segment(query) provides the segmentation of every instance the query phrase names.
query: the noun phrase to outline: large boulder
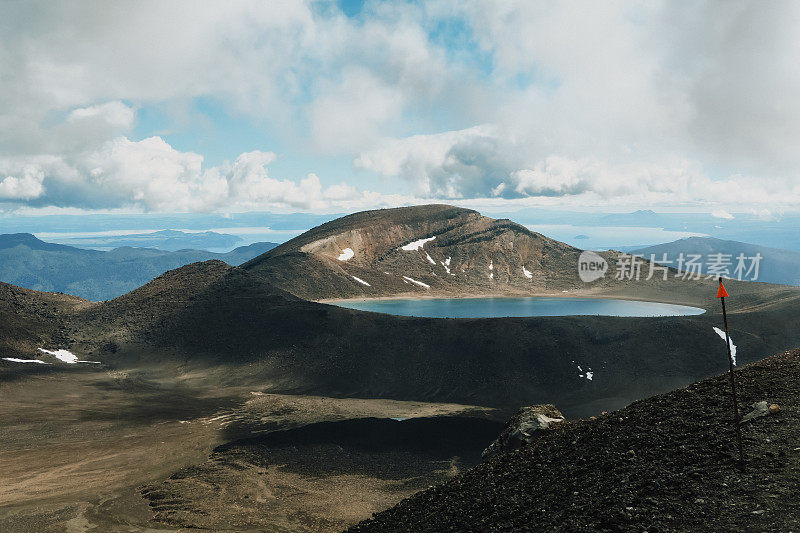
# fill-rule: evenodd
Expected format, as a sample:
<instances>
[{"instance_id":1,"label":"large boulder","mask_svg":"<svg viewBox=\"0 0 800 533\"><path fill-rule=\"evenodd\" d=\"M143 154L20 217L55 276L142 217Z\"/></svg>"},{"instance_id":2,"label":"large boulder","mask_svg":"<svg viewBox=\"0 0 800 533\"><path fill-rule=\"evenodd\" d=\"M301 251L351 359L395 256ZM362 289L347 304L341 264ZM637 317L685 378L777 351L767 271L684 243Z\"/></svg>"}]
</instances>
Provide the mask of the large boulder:
<instances>
[{"instance_id":1,"label":"large boulder","mask_svg":"<svg viewBox=\"0 0 800 533\"><path fill-rule=\"evenodd\" d=\"M483 460L487 460L500 454L515 450L523 445L531 442L539 433L550 428L552 424L564 421L564 416L553 404L541 404L522 408L511 418L502 432L482 453Z\"/></svg>"}]
</instances>

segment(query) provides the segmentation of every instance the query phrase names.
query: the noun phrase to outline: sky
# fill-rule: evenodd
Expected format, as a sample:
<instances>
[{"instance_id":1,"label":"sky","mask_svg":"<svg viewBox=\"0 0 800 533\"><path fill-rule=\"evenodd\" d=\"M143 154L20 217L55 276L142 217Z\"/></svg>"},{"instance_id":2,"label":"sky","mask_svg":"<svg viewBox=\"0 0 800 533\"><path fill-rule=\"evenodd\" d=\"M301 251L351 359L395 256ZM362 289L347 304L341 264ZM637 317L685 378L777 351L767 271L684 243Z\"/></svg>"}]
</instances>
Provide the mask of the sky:
<instances>
[{"instance_id":1,"label":"sky","mask_svg":"<svg viewBox=\"0 0 800 533\"><path fill-rule=\"evenodd\" d=\"M309 212L337 213L382 207L437 202L494 210L534 207L587 210L689 210L727 219L740 211L762 215L798 211L800 198L800 2L682 1L615 2L440 0L427 2L335 1L122 2L0 2L0 210L4 214Z\"/></svg>"}]
</instances>

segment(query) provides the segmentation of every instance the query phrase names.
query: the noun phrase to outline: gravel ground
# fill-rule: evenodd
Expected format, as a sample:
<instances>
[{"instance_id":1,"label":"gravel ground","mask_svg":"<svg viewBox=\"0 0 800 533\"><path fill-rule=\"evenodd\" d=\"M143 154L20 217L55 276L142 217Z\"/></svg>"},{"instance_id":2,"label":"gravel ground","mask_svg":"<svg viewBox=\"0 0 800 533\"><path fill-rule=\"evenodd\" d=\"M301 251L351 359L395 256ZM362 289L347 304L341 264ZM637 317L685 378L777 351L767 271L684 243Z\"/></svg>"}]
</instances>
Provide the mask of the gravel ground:
<instances>
[{"instance_id":1,"label":"gravel ground","mask_svg":"<svg viewBox=\"0 0 800 533\"><path fill-rule=\"evenodd\" d=\"M763 400L780 405L780 411L742 424L746 462L737 464L728 375L707 379L680 390L639 401L621 410L592 419L566 422L528 446L486 462L444 484L415 495L351 528L351 532L428 531L679 531L696 530L723 531L800 531L800 356L796 349L738 369L741 412L748 413L752 403Z\"/></svg>"}]
</instances>

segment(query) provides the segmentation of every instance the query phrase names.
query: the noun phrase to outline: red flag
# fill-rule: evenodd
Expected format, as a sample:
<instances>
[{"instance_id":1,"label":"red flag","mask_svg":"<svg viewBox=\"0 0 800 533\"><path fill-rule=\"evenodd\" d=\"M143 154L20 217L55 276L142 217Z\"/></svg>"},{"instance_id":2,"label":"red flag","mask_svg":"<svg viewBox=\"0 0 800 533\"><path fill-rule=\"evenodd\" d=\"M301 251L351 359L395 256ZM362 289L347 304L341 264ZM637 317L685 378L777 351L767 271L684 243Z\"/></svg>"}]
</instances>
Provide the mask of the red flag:
<instances>
[{"instance_id":1,"label":"red flag","mask_svg":"<svg viewBox=\"0 0 800 533\"><path fill-rule=\"evenodd\" d=\"M718 298L727 297L729 296L723 284L720 282L716 297Z\"/></svg>"}]
</instances>

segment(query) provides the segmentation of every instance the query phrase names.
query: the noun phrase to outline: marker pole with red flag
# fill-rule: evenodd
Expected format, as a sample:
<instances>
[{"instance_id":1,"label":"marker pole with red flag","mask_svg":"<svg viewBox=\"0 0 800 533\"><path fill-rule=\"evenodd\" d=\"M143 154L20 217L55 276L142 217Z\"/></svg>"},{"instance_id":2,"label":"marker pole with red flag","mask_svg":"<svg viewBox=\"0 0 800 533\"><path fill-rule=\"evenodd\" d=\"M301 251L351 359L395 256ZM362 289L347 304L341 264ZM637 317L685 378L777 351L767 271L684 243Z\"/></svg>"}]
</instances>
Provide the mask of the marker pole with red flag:
<instances>
[{"instance_id":1,"label":"marker pole with red flag","mask_svg":"<svg viewBox=\"0 0 800 533\"><path fill-rule=\"evenodd\" d=\"M734 421L736 429L738 450L740 463L744 463L744 456L742 443L740 413L738 407L734 367L734 363L731 352L725 303L725 297L729 296L722 282L722 276L719 279L719 285L717 293L717 298L721 299L725 332L726 345L729 362L729 370L734 412Z\"/></svg>"}]
</instances>

